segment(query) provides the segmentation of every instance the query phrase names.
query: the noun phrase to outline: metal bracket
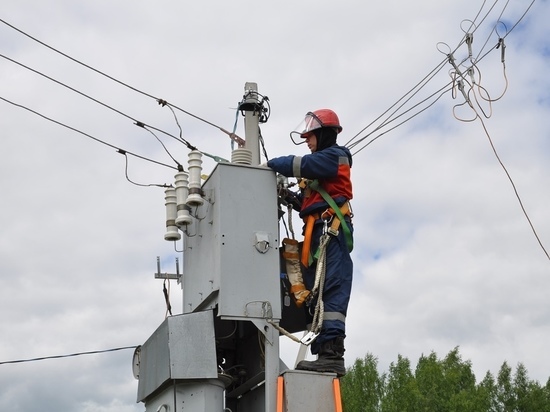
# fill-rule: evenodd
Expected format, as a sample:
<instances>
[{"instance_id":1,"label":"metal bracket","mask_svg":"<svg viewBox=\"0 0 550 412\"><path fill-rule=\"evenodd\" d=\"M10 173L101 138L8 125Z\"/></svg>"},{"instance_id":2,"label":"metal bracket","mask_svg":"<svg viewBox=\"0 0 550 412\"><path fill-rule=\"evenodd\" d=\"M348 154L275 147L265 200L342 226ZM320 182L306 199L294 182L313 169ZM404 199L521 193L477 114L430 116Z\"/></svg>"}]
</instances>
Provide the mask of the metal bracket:
<instances>
[{"instance_id":1,"label":"metal bracket","mask_svg":"<svg viewBox=\"0 0 550 412\"><path fill-rule=\"evenodd\" d=\"M179 260L176 256L175 260L176 268L176 272L175 274L171 273L161 273L160 270L160 258L161 257L157 256L157 273L154 274L156 280L157 279L173 279L177 280L178 284L181 280L181 276L182 276L179 271Z\"/></svg>"}]
</instances>

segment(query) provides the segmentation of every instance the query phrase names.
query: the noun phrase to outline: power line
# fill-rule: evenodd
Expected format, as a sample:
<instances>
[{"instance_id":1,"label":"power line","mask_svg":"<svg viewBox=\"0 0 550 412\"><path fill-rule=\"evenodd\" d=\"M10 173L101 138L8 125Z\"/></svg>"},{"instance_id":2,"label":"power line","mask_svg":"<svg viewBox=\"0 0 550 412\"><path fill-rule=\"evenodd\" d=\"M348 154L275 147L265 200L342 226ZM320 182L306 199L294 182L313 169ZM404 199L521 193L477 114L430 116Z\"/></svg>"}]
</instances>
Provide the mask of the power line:
<instances>
[{"instance_id":1,"label":"power line","mask_svg":"<svg viewBox=\"0 0 550 412\"><path fill-rule=\"evenodd\" d=\"M34 358L24 359L5 361L0 361L0 365L9 364L14 364L34 362L44 360L53 359L57 359L73 357L85 355L99 354L118 351L131 349L135 349L139 346L138 345L130 346L120 347L102 350L89 351L85 352L79 352L70 354L60 355L47 356Z\"/></svg>"},{"instance_id":2,"label":"power line","mask_svg":"<svg viewBox=\"0 0 550 412\"><path fill-rule=\"evenodd\" d=\"M353 137L345 144L350 149L355 147L365 140L369 136L378 131L387 125L393 122L413 109L428 100L446 87L450 85L450 82L445 86L434 93L427 98L408 109L394 118L392 117L409 102L413 97L417 95L420 91L435 75L441 71L446 61L443 61L411 89L406 93L397 101L385 111ZM354 142L360 134L371 126L406 98L407 99L400 105L379 125L373 130L361 138ZM354 153L355 154L383 135L401 125L422 112L435 103L441 96L439 96L436 100L423 109L412 115L403 122L381 134L376 137L363 146Z\"/></svg>"},{"instance_id":3,"label":"power line","mask_svg":"<svg viewBox=\"0 0 550 412\"><path fill-rule=\"evenodd\" d=\"M376 140L386 134L400 126L426 110L432 106L445 94L449 92L452 88L448 88L449 83L442 88L437 91L424 100L401 114L394 119L384 124L388 124L396 120L410 111L420 104L431 98L437 94L440 93L438 97L432 102L428 105L417 112L416 112L401 122L394 126L377 135L365 144L355 151L354 150L353 155L356 155ZM349 146L352 148L359 143L374 133L382 127L379 127L361 139L353 145Z\"/></svg>"},{"instance_id":4,"label":"power line","mask_svg":"<svg viewBox=\"0 0 550 412\"><path fill-rule=\"evenodd\" d=\"M47 79L72 91L88 99L121 115L126 118L131 120L138 126L142 127L147 126L179 141L183 143L191 150L196 150L196 148L180 136L179 138L163 130L159 129L140 121L133 117L107 104L60 81L26 65L0 53L0 57L5 59Z\"/></svg>"},{"instance_id":5,"label":"power line","mask_svg":"<svg viewBox=\"0 0 550 412\"><path fill-rule=\"evenodd\" d=\"M173 169L178 170L178 168L143 156L128 151L111 144L80 130L56 120L42 114L23 105L19 104L0 96L0 100L10 104L28 111L44 119L64 127L87 137L97 142L117 150L116 151L121 154L127 154L143 160L157 164L166 167Z\"/></svg>"},{"instance_id":6,"label":"power line","mask_svg":"<svg viewBox=\"0 0 550 412\"><path fill-rule=\"evenodd\" d=\"M158 100L156 97L129 85L115 78L80 61L57 49L36 38L11 24L0 18L0 22L6 25L14 30L47 48L69 59L74 62L83 66L109 79L134 91L153 99Z\"/></svg>"},{"instance_id":7,"label":"power line","mask_svg":"<svg viewBox=\"0 0 550 412\"><path fill-rule=\"evenodd\" d=\"M138 93L153 99L163 106L168 104L172 107L198 120L218 129L232 138L236 137L235 133L229 132L223 128L205 119L164 100L130 85L91 66L49 45L44 42L20 29L0 18L0 22L45 47L82 66L113 81Z\"/></svg>"},{"instance_id":8,"label":"power line","mask_svg":"<svg viewBox=\"0 0 550 412\"><path fill-rule=\"evenodd\" d=\"M394 118L394 116L438 74L454 55L462 45L468 42L476 31L480 28L482 23L486 20L500 0L495 0L488 10L480 19L478 24L476 24L482 13L485 6L486 0L484 0L469 28L464 30L465 34L453 51L450 47L445 59L441 62L427 75L419 82L379 116L361 130L348 141L345 145L350 149L357 146L370 136L421 104L426 102L429 98L435 96L438 92L433 93L428 99L425 99ZM525 11L510 30L504 36L500 36L499 42L494 45L487 53L476 59L476 63L480 61L488 54L502 44L502 40L507 37L525 16L536 0L532 0ZM434 101L416 113L394 127L381 133L354 152L354 155L379 138L422 112L435 103ZM363 132L372 126L391 110L398 106L390 115L371 131L361 138L358 138ZM508 5L508 0L500 13L499 19L495 25L499 24L501 18ZM482 50L486 45L496 28L493 28ZM460 62L459 66L469 59L468 58ZM504 54L504 47L501 52ZM439 96L436 101L441 97Z\"/></svg>"}]
</instances>

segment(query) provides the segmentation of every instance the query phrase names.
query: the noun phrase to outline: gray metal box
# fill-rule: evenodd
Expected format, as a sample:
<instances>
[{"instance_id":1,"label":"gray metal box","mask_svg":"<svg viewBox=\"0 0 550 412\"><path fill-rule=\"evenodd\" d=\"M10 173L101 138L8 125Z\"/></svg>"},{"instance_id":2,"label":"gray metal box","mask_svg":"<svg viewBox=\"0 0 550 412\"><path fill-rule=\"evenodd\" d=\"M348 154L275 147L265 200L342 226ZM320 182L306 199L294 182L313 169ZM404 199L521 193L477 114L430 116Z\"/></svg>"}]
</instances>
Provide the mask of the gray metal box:
<instances>
[{"instance_id":1,"label":"gray metal box","mask_svg":"<svg viewBox=\"0 0 550 412\"><path fill-rule=\"evenodd\" d=\"M207 379L218 378L216 356L214 325L214 316L212 310L168 317L142 346L139 369L138 401L143 401L160 388L178 379Z\"/></svg>"},{"instance_id":2,"label":"gray metal box","mask_svg":"<svg viewBox=\"0 0 550 412\"><path fill-rule=\"evenodd\" d=\"M184 313L211 308L218 305L218 315L230 317L251 317L280 319L281 314L279 260L278 217L275 173L271 169L226 163L219 163L202 187L205 201L203 205L192 207L191 214L196 217L185 233L184 267L182 280Z\"/></svg>"}]
</instances>

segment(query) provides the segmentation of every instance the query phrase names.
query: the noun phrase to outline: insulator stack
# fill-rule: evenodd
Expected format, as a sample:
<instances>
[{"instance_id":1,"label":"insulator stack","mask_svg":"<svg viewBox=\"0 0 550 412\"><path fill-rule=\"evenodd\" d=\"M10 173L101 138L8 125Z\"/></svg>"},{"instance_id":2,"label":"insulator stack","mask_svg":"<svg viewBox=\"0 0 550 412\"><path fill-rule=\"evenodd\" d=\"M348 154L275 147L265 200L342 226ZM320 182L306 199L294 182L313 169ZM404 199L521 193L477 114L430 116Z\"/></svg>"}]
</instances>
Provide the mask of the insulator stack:
<instances>
[{"instance_id":1,"label":"insulator stack","mask_svg":"<svg viewBox=\"0 0 550 412\"><path fill-rule=\"evenodd\" d=\"M202 161L202 153L198 151L194 150L189 153L188 167L189 173L189 191L186 203L189 206L198 206L202 205L204 201L201 195L201 183Z\"/></svg>"},{"instance_id":2,"label":"insulator stack","mask_svg":"<svg viewBox=\"0 0 550 412\"><path fill-rule=\"evenodd\" d=\"M185 226L192 223L192 218L190 215L190 209L186 202L189 194L188 179L188 173L181 171L183 172L178 172L175 176L175 188L177 203L177 215L175 221L176 226L179 227Z\"/></svg>"},{"instance_id":3,"label":"insulator stack","mask_svg":"<svg viewBox=\"0 0 550 412\"><path fill-rule=\"evenodd\" d=\"M231 160L232 163L248 165L252 165L252 151L249 149L243 148L239 148L232 151L232 155Z\"/></svg>"},{"instance_id":4,"label":"insulator stack","mask_svg":"<svg viewBox=\"0 0 550 412\"><path fill-rule=\"evenodd\" d=\"M168 241L175 241L180 240L181 236L176 225L175 220L177 216L177 203L176 190L173 188L169 188L165 190L166 220L166 232L163 238Z\"/></svg>"}]
</instances>

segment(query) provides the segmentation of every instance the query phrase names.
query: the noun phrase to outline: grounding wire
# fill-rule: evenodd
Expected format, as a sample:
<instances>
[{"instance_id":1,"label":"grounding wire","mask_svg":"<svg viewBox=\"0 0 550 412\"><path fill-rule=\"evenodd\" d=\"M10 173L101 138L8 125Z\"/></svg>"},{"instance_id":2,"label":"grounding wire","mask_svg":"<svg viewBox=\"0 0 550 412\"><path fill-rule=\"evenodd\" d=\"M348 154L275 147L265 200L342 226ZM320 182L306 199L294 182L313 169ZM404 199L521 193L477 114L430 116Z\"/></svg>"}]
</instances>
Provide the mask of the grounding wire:
<instances>
[{"instance_id":1,"label":"grounding wire","mask_svg":"<svg viewBox=\"0 0 550 412\"><path fill-rule=\"evenodd\" d=\"M445 65L447 63L447 59L445 59L435 67L435 68L404 95L395 103L379 116L360 131L347 142L344 146L349 146L353 140L354 140L362 133L387 113L407 96L412 93L415 89L424 87ZM479 16L485 4L486 0L484 1L470 27L474 27L475 23L474 22ZM459 44L451 54L455 52L462 45L465 40L465 35ZM492 7L486 15L482 20L483 21L487 16L499 0L496 0ZM383 127L386 123L382 123L375 131ZM475 27L474 31L478 29ZM416 94L415 92L413 96ZM407 101L411 99L409 98ZM399 106L402 107L403 105Z\"/></svg>"},{"instance_id":2,"label":"grounding wire","mask_svg":"<svg viewBox=\"0 0 550 412\"><path fill-rule=\"evenodd\" d=\"M118 351L132 349L137 349L138 345L130 346L119 347L108 349L74 353L62 355L58 355L39 357L34 358L13 360L5 361L0 361L0 365L9 364L27 363L45 360L66 358L80 356L84 355L99 354Z\"/></svg>"},{"instance_id":3,"label":"grounding wire","mask_svg":"<svg viewBox=\"0 0 550 412\"><path fill-rule=\"evenodd\" d=\"M489 41L492 36L494 31L498 36L498 34L496 30L496 28L500 21L509 3L509 0L507 0L505 5L501 11L494 25L483 45L480 49L477 57L476 60L477 61L485 48L489 42Z\"/></svg>"},{"instance_id":4,"label":"grounding wire","mask_svg":"<svg viewBox=\"0 0 550 412\"><path fill-rule=\"evenodd\" d=\"M504 40L516 27L525 17L535 2L535 0L532 0L531 2L519 19L515 22L513 26L508 30L504 36L500 36L499 35L500 39ZM482 59L495 49L502 46L500 46L501 42L499 41L500 42L495 45L488 51L480 57L479 56L478 61Z\"/></svg>"},{"instance_id":5,"label":"grounding wire","mask_svg":"<svg viewBox=\"0 0 550 412\"><path fill-rule=\"evenodd\" d=\"M441 62L429 73L395 103L363 129L349 140L345 145L352 148L358 144L370 135L393 121L394 120L388 120L411 99L445 66L448 61L448 57ZM351 142L388 112L397 105L417 88L419 89L415 92L383 122L372 132L352 145ZM448 56L453 54L464 43L466 36L460 41L458 46ZM484 1L476 16L475 21L480 15L486 1ZM492 7L482 20L484 20L499 0L496 0ZM471 27L475 27L474 31L478 29L473 21ZM367 145L373 142L375 139L368 142ZM381 136L380 134L377 138ZM395 129L393 128L389 130Z\"/></svg>"},{"instance_id":6,"label":"grounding wire","mask_svg":"<svg viewBox=\"0 0 550 412\"><path fill-rule=\"evenodd\" d=\"M481 14L486 1L484 1L475 18L470 27L474 28L471 33L466 33L455 48L455 49L448 54L446 59L442 62L410 90L379 116L365 127L348 141L345 145L350 148L357 146L360 142L365 140L370 135L384 127L388 124L392 122L391 117L401 108L429 82L443 67L448 61L449 57L453 55L466 41L468 34L471 34L479 29L481 24L489 15L493 9L500 0L496 0L488 11L481 20L477 26L475 22ZM417 88L420 88L400 106L381 124L372 132L363 137L356 142L352 143L357 137L396 106ZM509 35L513 28L515 28L524 17L535 2L535 0L531 2L523 14L514 25L511 30L506 33L505 37ZM383 133L369 142L355 153L356 153L385 133ZM477 59L477 62L481 61L489 52ZM491 51L499 47L500 42L489 51ZM403 122L398 125L404 124ZM409 119L413 117L412 115Z\"/></svg>"},{"instance_id":7,"label":"grounding wire","mask_svg":"<svg viewBox=\"0 0 550 412\"><path fill-rule=\"evenodd\" d=\"M508 179L511 184L522 211L529 224L532 231L535 237L546 256L550 261L550 256L542 243L534 226L524 206L520 196L518 192L514 182L510 174L500 158L493 143L489 133L482 118L475 110L472 105L469 99L466 96L466 101L472 108L476 113L476 117L481 121L483 128L489 140L492 150L498 161L501 166L505 172ZM489 51L482 56L477 58L476 63L480 61L492 51L499 47L503 47L502 54L502 63L504 64L504 47L503 41L512 31L523 19L533 5L536 0L532 0L532 1L522 15L516 22L510 30L503 37L499 36L499 40L497 44L492 47ZM471 33L466 33L463 39L459 43L459 44L452 53L448 55L450 60L453 53L457 51L466 40ZM370 141L365 145L352 154L354 155L356 154L367 146L382 135L381 134ZM403 97L393 106L376 119L375 121L379 119L400 101L412 91L410 91ZM482 20L481 23L485 20L491 11L498 2L497 0L493 5L489 11ZM499 24L501 18L508 4L508 0L499 17L497 24ZM367 128L375 122L373 122L365 128L355 136L351 139L354 139ZM492 35L492 31L496 31L496 24L489 36L489 39ZM409 120L410 118L391 129L391 130ZM364 139L364 138L350 146L352 147ZM383 123L383 125L378 127L377 130L382 127L388 123ZM478 29L479 25L475 27L474 32ZM488 42L488 39L482 48L483 49ZM444 93L443 93L435 100L437 101ZM474 23L473 21L471 27L474 27ZM452 83L454 89L454 79ZM399 108L392 114L393 116ZM415 115L411 116L411 118L416 116L417 112ZM383 134L390 132L388 131L384 132ZM426 110L429 106L422 110ZM467 59L460 64L463 64ZM385 121L389 123L388 119ZM406 103L405 102L400 108ZM432 104L436 103L434 101Z\"/></svg>"},{"instance_id":8,"label":"grounding wire","mask_svg":"<svg viewBox=\"0 0 550 412\"><path fill-rule=\"evenodd\" d=\"M515 184L510 174L501 159L497 152L490 135L487 129L482 117L477 114L476 111L477 117L480 121L488 139L493 152L500 165L505 172L508 179L511 184L522 211L529 224L532 231L535 237L546 256L550 261L550 255L544 246L538 235L538 234L524 206Z\"/></svg>"},{"instance_id":9,"label":"grounding wire","mask_svg":"<svg viewBox=\"0 0 550 412\"><path fill-rule=\"evenodd\" d=\"M468 104L475 114L475 118L470 120L464 120L454 116L460 121L472 121L479 120L491 146L492 151L501 167L504 171L512 187L521 209L530 227L530 228L538 243L548 259L550 260L550 255L544 246L529 216L517 189L516 185L498 153L488 130L483 119L474 107L469 96L464 96L466 101L462 104ZM503 65L505 65L504 54L504 40L523 19L534 4L535 0L532 1L521 16L515 23L511 29L503 36L498 36L500 41L484 54L481 56L481 50L475 61L477 63L495 49L502 47L502 55L501 60ZM485 48L494 31L498 35L496 28L510 0L508 0L501 13L487 40L481 49ZM469 93L473 88L474 85L470 85ZM475 64L472 60L472 65L475 66ZM483 111L483 115L487 116ZM490 102L493 100L487 100Z\"/></svg>"},{"instance_id":10,"label":"grounding wire","mask_svg":"<svg viewBox=\"0 0 550 412\"><path fill-rule=\"evenodd\" d=\"M25 106L14 102L1 96L0 95L0 100L10 104L28 111L44 119L49 121L85 136L97 142L105 145L114 149L121 154L127 154L146 161L173 169L178 170L176 167L154 160L134 153L120 148L80 130L61 122L51 118Z\"/></svg>"}]
</instances>

